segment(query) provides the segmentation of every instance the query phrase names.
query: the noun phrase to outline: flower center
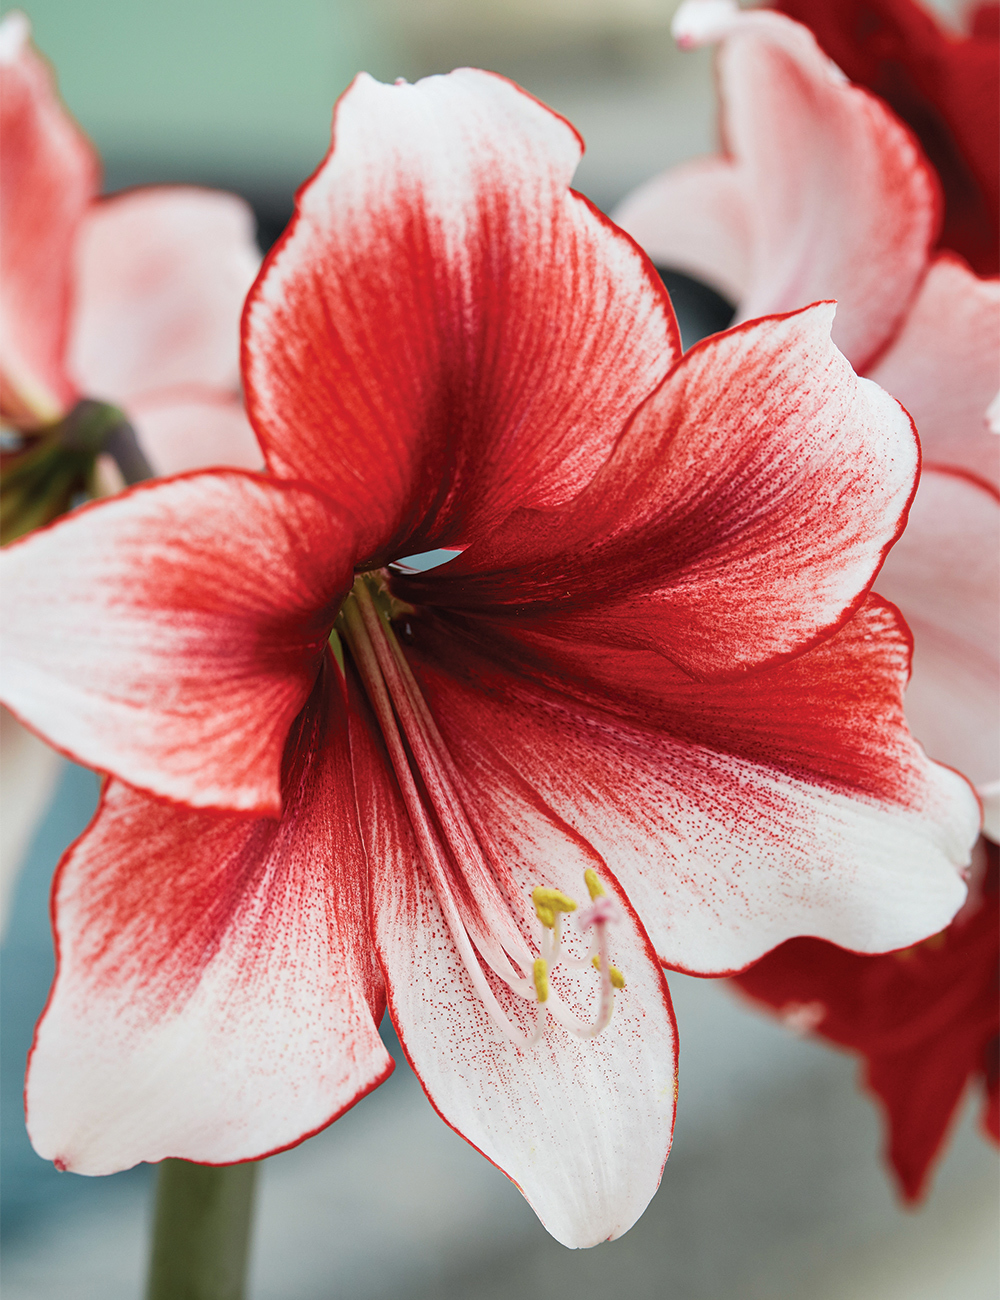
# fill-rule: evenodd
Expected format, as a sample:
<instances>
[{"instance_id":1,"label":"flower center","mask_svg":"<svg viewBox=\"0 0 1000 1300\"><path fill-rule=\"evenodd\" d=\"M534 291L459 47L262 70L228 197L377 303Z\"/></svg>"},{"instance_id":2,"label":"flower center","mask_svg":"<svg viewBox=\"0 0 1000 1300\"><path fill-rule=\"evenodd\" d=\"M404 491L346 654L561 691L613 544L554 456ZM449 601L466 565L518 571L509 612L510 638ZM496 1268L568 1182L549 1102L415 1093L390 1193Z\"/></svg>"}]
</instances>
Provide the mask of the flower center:
<instances>
[{"instance_id":1,"label":"flower center","mask_svg":"<svg viewBox=\"0 0 1000 1300\"><path fill-rule=\"evenodd\" d=\"M337 620L330 642L340 658L340 637L349 649L384 738L418 848L458 952L487 1013L504 1035L520 1048L533 1046L542 1039L549 1017L580 1038L595 1038L611 1021L615 990L625 987L621 973L609 963L607 926L620 920L618 905L608 896L593 867L583 873L592 904L578 913L578 924L584 938L585 956L570 954L562 918L578 911L576 902L560 890L541 885L532 891L535 926L520 925L490 863L492 839L471 792L446 744L394 632L391 619L399 613L414 612L390 595L384 573L374 572L358 576ZM568 980L595 979L598 992L596 1014L590 1022L575 1014L559 989ZM497 994L505 989L519 1002L533 1007L533 1027L521 1028L522 1016L508 1014Z\"/></svg>"}]
</instances>

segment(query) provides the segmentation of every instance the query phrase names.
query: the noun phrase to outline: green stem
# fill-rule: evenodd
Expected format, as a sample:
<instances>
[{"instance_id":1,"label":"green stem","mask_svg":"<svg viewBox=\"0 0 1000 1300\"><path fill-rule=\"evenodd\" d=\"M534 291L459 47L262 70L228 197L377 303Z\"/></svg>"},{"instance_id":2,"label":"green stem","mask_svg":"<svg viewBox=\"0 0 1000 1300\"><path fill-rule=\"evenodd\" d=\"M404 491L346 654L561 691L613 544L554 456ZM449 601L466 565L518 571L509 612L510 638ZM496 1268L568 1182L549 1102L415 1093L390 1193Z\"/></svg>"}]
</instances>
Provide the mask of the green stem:
<instances>
[{"instance_id":1,"label":"green stem","mask_svg":"<svg viewBox=\"0 0 1000 1300\"><path fill-rule=\"evenodd\" d=\"M166 1159L159 1166L147 1300L242 1300L245 1287L257 1162L226 1166L208 1166L177 1159Z\"/></svg>"}]
</instances>

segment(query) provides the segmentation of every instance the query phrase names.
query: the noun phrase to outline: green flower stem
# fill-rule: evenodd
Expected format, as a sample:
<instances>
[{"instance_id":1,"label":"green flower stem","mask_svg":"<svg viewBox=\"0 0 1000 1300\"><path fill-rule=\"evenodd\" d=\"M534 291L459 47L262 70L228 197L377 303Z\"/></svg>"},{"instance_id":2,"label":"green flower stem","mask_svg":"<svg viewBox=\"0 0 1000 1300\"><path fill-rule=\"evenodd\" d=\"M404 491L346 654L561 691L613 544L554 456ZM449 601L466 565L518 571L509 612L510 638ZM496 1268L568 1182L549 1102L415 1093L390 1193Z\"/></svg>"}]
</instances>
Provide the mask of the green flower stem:
<instances>
[{"instance_id":1,"label":"green flower stem","mask_svg":"<svg viewBox=\"0 0 1000 1300\"><path fill-rule=\"evenodd\" d=\"M166 1159L159 1166L147 1300L242 1300L245 1289L257 1162L226 1166L208 1166L177 1159Z\"/></svg>"}]
</instances>

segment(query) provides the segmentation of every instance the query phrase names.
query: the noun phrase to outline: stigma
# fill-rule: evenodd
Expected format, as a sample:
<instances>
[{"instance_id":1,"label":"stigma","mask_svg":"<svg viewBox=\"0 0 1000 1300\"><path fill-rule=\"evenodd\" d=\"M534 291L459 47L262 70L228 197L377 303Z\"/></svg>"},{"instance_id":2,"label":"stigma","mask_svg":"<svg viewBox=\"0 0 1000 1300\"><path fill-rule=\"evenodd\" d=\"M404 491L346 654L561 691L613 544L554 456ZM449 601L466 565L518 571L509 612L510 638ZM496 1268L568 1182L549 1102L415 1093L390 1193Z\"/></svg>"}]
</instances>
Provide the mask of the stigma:
<instances>
[{"instance_id":1,"label":"stigma","mask_svg":"<svg viewBox=\"0 0 1000 1300\"><path fill-rule=\"evenodd\" d=\"M620 919L620 910L593 868L585 869L583 882L591 903L582 908L563 890L545 884L533 888L529 899L511 899L497 870L488 827L480 824L477 800L449 750L394 631L392 621L399 613L383 572L360 575L340 612L330 643L343 669L343 647L347 647L381 729L421 858L457 952L486 1013L502 1035L521 1050L537 1046L553 1023L580 1039L594 1039L610 1025L616 992L626 987L622 974L610 961L608 928ZM589 1019L579 1016L569 1002L591 1008Z\"/></svg>"}]
</instances>

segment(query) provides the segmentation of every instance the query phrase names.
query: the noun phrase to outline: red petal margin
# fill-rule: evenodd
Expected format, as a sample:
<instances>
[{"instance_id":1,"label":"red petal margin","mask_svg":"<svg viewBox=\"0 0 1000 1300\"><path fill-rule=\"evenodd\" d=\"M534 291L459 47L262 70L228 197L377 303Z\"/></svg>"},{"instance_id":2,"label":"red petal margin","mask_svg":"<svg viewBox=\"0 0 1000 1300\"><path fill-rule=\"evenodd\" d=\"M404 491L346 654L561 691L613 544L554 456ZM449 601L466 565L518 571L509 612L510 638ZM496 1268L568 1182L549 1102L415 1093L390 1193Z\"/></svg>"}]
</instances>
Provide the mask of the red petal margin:
<instances>
[{"instance_id":1,"label":"red petal margin","mask_svg":"<svg viewBox=\"0 0 1000 1300\"><path fill-rule=\"evenodd\" d=\"M314 482L362 521L362 554L382 562L421 550L469 541L519 504L552 505L575 494L599 468L628 418L681 354L670 302L651 266L629 239L568 186L583 147L570 125L504 78L466 68L444 77L386 87L361 74L337 104L332 151L299 196L296 217L250 295L244 319L244 361L248 408L273 472Z\"/></svg>"},{"instance_id":2,"label":"red petal margin","mask_svg":"<svg viewBox=\"0 0 1000 1300\"><path fill-rule=\"evenodd\" d=\"M560 817L600 853L634 905L664 964L699 974L724 974L739 969L795 934L813 934L861 951L882 951L916 941L946 925L966 896L961 874L979 830L980 808L966 780L930 762L906 730L901 705L911 647L895 611L874 596L836 636L784 665L730 682L698 683L654 653L590 646L548 638L493 620L429 614L409 617L408 655L448 746L467 763L481 750L494 749Z\"/></svg>"},{"instance_id":3,"label":"red petal margin","mask_svg":"<svg viewBox=\"0 0 1000 1300\"><path fill-rule=\"evenodd\" d=\"M882 1103L888 1127L887 1153L906 1201L918 1201L926 1194L932 1170L970 1081L982 1084L987 1095L986 1132L997 1142L998 1134L989 1128L990 1104L995 1105L997 1036L1000 1031L998 965L1000 958L1000 897L997 872L997 847L988 846L991 861L976 905L964 909L949 928L916 947L878 957L861 956L812 939L793 939L735 978L739 989L755 1001L774 1009L788 1021L859 1054L865 1063L864 1082Z\"/></svg>"},{"instance_id":4,"label":"red petal margin","mask_svg":"<svg viewBox=\"0 0 1000 1300\"><path fill-rule=\"evenodd\" d=\"M800 653L837 628L857 607L902 525L915 484L919 453L911 422L897 403L869 381L857 378L829 338L834 305L821 304L793 315L750 322L691 348L630 426L607 465L578 498L559 510L515 513L488 538L442 568L396 585L404 598L445 608L483 611L567 640L654 649L699 678L732 676Z\"/></svg>"},{"instance_id":5,"label":"red petal margin","mask_svg":"<svg viewBox=\"0 0 1000 1300\"><path fill-rule=\"evenodd\" d=\"M51 69L30 47L30 28L24 15L13 11L0 22L0 136L2 140L2 184L0 188L0 277L3 287L0 315L0 406L7 417L22 423L44 423L57 418L75 400L76 392L64 369L64 352L72 288L74 245L82 218L99 187L99 164L93 149L58 98Z\"/></svg>"},{"instance_id":6,"label":"red petal margin","mask_svg":"<svg viewBox=\"0 0 1000 1300\"><path fill-rule=\"evenodd\" d=\"M609 1027L594 1040L579 1040L550 1020L544 1039L533 1048L518 1049L498 1030L484 1008L448 928L440 902L420 861L407 818L378 739L352 712L352 751L362 825L372 865L375 934L388 989L390 1010L404 1049L433 1106L447 1123L518 1185L549 1232L567 1247L587 1247L619 1236L631 1227L654 1195L670 1145L676 1100L677 1033L666 981L641 922L607 870L601 876L621 905L622 919L609 933L611 959L626 976ZM479 818L506 857L506 870L518 879L518 897L512 899L512 915L523 916L534 883L556 884L579 897L584 892L583 869L595 859L502 762L460 764ZM594 1021L598 983L589 967L574 980L557 971L551 980L576 1016ZM535 1009L493 978L492 990L522 1033L532 1029ZM578 959L586 954L571 920L566 927L568 944Z\"/></svg>"},{"instance_id":7,"label":"red petal margin","mask_svg":"<svg viewBox=\"0 0 1000 1300\"><path fill-rule=\"evenodd\" d=\"M281 757L290 724L309 696L339 603L350 586L354 536L329 504L308 489L233 470L197 473L134 488L121 496L82 509L0 552L6 606L4 625L4 701L21 719L71 756L150 792L197 806L279 813Z\"/></svg>"},{"instance_id":8,"label":"red petal margin","mask_svg":"<svg viewBox=\"0 0 1000 1300\"><path fill-rule=\"evenodd\" d=\"M284 773L285 812L280 820L169 807L112 780L93 825L65 856L53 891L59 959L56 983L36 1035L26 1087L29 1131L38 1153L77 1173L102 1174L171 1156L212 1164L257 1158L300 1141L331 1121L388 1076L393 1064L377 1033L385 997L369 934L367 863L357 828L342 681L331 661L289 736Z\"/></svg>"}]
</instances>

